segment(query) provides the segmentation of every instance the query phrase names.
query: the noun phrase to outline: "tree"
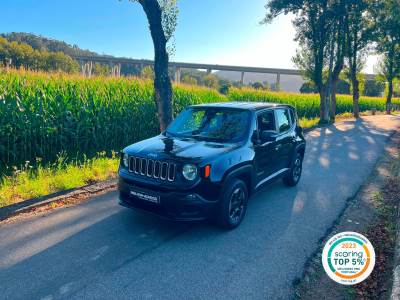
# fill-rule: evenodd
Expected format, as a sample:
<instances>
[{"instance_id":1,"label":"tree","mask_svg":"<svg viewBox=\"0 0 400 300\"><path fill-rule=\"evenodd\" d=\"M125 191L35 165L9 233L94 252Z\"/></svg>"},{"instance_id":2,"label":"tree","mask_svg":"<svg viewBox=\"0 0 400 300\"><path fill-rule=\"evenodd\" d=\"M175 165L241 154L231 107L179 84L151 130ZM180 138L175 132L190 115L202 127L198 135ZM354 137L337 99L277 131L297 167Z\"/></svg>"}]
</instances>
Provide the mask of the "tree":
<instances>
[{"instance_id":1,"label":"tree","mask_svg":"<svg viewBox=\"0 0 400 300\"><path fill-rule=\"evenodd\" d=\"M364 90L364 94L365 96L376 97L381 97L384 92L385 87L385 83L381 81L373 80L366 80L365 83Z\"/></svg>"},{"instance_id":2,"label":"tree","mask_svg":"<svg viewBox=\"0 0 400 300\"><path fill-rule=\"evenodd\" d=\"M155 76L153 67L151 66L144 66L140 73L140 77L144 79L150 80L154 80Z\"/></svg>"},{"instance_id":3,"label":"tree","mask_svg":"<svg viewBox=\"0 0 400 300\"><path fill-rule=\"evenodd\" d=\"M217 89L219 88L219 82L218 77L212 74L207 74L209 75L204 76L203 81L204 79L204 85L210 88Z\"/></svg>"},{"instance_id":4,"label":"tree","mask_svg":"<svg viewBox=\"0 0 400 300\"><path fill-rule=\"evenodd\" d=\"M193 85L198 85L198 82L196 78L187 74L182 77L181 82L186 84Z\"/></svg>"},{"instance_id":5,"label":"tree","mask_svg":"<svg viewBox=\"0 0 400 300\"><path fill-rule=\"evenodd\" d=\"M345 26L346 40L346 58L348 66L348 71L347 73L351 83L353 100L353 114L355 118L359 118L359 106L360 90L358 76L364 65L365 58L367 51L367 47L370 43L372 39L372 32L370 8L369 3L365 0L347 0L346 3Z\"/></svg>"},{"instance_id":6,"label":"tree","mask_svg":"<svg viewBox=\"0 0 400 300\"><path fill-rule=\"evenodd\" d=\"M345 40L345 20L346 10L345 5L346 1L340 0L338 1L333 1L332 3L330 20L332 29L329 36L330 49L329 52L329 67L328 71L327 94L327 105L330 105L329 110L330 120L334 122L336 114L336 97L339 87L340 80L339 78L344 66L345 51L346 47Z\"/></svg>"},{"instance_id":7,"label":"tree","mask_svg":"<svg viewBox=\"0 0 400 300\"><path fill-rule=\"evenodd\" d=\"M300 88L300 93L305 94L313 94L318 93L318 91L313 83L309 81L305 81Z\"/></svg>"},{"instance_id":8,"label":"tree","mask_svg":"<svg viewBox=\"0 0 400 300\"><path fill-rule=\"evenodd\" d=\"M142 7L147 17L150 31L154 47L154 74L155 72L154 85L155 95L154 97L157 110L157 114L160 125L160 130L164 131L173 118L172 99L172 86L168 71L169 55L167 49L167 44L174 32L177 24L177 18L178 10L176 4L176 0L128 0L132 2L138 2Z\"/></svg>"},{"instance_id":9,"label":"tree","mask_svg":"<svg viewBox=\"0 0 400 300\"><path fill-rule=\"evenodd\" d=\"M339 79L337 83L336 93L337 92L339 94L346 94L346 95L350 94L351 89L350 84L346 81L342 79Z\"/></svg>"},{"instance_id":10,"label":"tree","mask_svg":"<svg viewBox=\"0 0 400 300\"><path fill-rule=\"evenodd\" d=\"M331 106L330 96L336 92L334 86L337 79L343 66L343 42L339 42L343 40L343 16L345 13L343 6L344 0L333 1L323 0L319 1L311 0L301 0L297 1L283 0L268 0L266 7L267 11L264 23L271 22L274 18L283 13L294 13L296 17L293 23L296 28L296 40L301 46L293 60L298 67L303 71L304 77L308 78L315 86L320 96L320 122L323 123L329 122L332 115L330 114Z\"/></svg>"},{"instance_id":11,"label":"tree","mask_svg":"<svg viewBox=\"0 0 400 300\"><path fill-rule=\"evenodd\" d=\"M263 84L259 82L256 82L251 85L253 87L251 88L258 89L262 89L260 90L264 89L264 85Z\"/></svg>"},{"instance_id":12,"label":"tree","mask_svg":"<svg viewBox=\"0 0 400 300\"><path fill-rule=\"evenodd\" d=\"M393 82L396 77L400 77L400 6L398 0L372 0L373 9L371 11L374 24L376 43L376 47L377 53L381 54L382 57L377 67L378 71L388 84L388 90L386 103L387 113L390 114L391 110L391 103L393 95Z\"/></svg>"},{"instance_id":13,"label":"tree","mask_svg":"<svg viewBox=\"0 0 400 300\"><path fill-rule=\"evenodd\" d=\"M101 76L109 76L111 71L109 66L104 64L98 63L94 63L92 72L94 75Z\"/></svg>"},{"instance_id":14,"label":"tree","mask_svg":"<svg viewBox=\"0 0 400 300\"><path fill-rule=\"evenodd\" d=\"M219 87L220 85L219 92L222 94L226 95L228 94L230 89L232 86L232 82L228 80L224 79L219 79Z\"/></svg>"},{"instance_id":15,"label":"tree","mask_svg":"<svg viewBox=\"0 0 400 300\"><path fill-rule=\"evenodd\" d=\"M34 70L55 71L61 71L71 73L78 72L79 68L78 63L69 56L61 52L49 52L46 50L35 50L28 44L16 42L10 42L6 39L0 37L0 64L3 64L6 59L11 59L11 65L16 68L22 68Z\"/></svg>"}]
</instances>

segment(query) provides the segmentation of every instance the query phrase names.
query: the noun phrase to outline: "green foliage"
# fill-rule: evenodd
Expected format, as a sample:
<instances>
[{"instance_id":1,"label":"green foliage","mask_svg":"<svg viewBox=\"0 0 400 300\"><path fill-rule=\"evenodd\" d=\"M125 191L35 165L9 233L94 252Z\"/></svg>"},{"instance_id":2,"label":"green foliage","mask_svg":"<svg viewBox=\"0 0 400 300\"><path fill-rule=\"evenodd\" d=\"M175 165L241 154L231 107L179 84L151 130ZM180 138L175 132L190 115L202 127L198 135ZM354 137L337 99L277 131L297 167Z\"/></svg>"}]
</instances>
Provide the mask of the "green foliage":
<instances>
[{"instance_id":1,"label":"green foliage","mask_svg":"<svg viewBox=\"0 0 400 300\"><path fill-rule=\"evenodd\" d=\"M372 80L367 80L365 81L364 90L364 95L366 96L377 97L381 97L385 89L385 83L380 81Z\"/></svg>"},{"instance_id":2,"label":"green foliage","mask_svg":"<svg viewBox=\"0 0 400 300\"><path fill-rule=\"evenodd\" d=\"M109 66L104 64L96 63L94 63L92 73L93 75L102 76L109 76L111 71Z\"/></svg>"},{"instance_id":3,"label":"green foliage","mask_svg":"<svg viewBox=\"0 0 400 300\"><path fill-rule=\"evenodd\" d=\"M337 90L336 90L338 94L350 94L351 87L349 83L347 81L339 79L337 83Z\"/></svg>"},{"instance_id":4,"label":"green foliage","mask_svg":"<svg viewBox=\"0 0 400 300\"><path fill-rule=\"evenodd\" d=\"M181 80L181 82L189 85L197 85L198 83L198 82L196 78L189 75L184 75Z\"/></svg>"},{"instance_id":5,"label":"green foliage","mask_svg":"<svg viewBox=\"0 0 400 300\"><path fill-rule=\"evenodd\" d=\"M251 84L251 87L255 89L261 89L261 90L265 89L264 85L260 82L255 82Z\"/></svg>"},{"instance_id":6,"label":"green foliage","mask_svg":"<svg viewBox=\"0 0 400 300\"><path fill-rule=\"evenodd\" d=\"M219 80L217 76L212 74L207 74L209 75L204 76L204 85L207 87L217 89L219 88Z\"/></svg>"},{"instance_id":7,"label":"green foliage","mask_svg":"<svg viewBox=\"0 0 400 300\"><path fill-rule=\"evenodd\" d=\"M237 88L231 88L228 94L228 99L231 101L245 101L262 102L283 103L293 105L297 110L298 116L301 118L311 119L319 116L320 110L319 106L320 100L319 95L311 94L299 94L280 92L265 91L246 88L239 89ZM365 111L375 109L379 111L385 111L385 102L382 98L364 97L360 97L360 111ZM352 97L348 95L337 95L337 113L341 114L353 111ZM400 104L400 100L398 98L394 103Z\"/></svg>"},{"instance_id":8,"label":"green foliage","mask_svg":"<svg viewBox=\"0 0 400 300\"><path fill-rule=\"evenodd\" d=\"M159 133L159 124L157 118L153 95L153 85L151 81L144 81L132 78L112 78L96 77L89 79L74 75L38 73L12 70L7 72L0 72L0 171L7 166L20 165L28 161L34 162L38 156L44 163L53 162L61 151L65 151L68 157L80 157L85 153L89 158L101 151L119 150L125 146ZM215 90L197 87L179 85L174 88L173 101L174 105L174 112L178 112L188 105L207 102L227 100Z\"/></svg>"},{"instance_id":9,"label":"green foliage","mask_svg":"<svg viewBox=\"0 0 400 300\"><path fill-rule=\"evenodd\" d=\"M220 80L220 81L219 85L220 83L219 91L221 94L226 95L228 94L229 90L232 86L231 82L227 80Z\"/></svg>"},{"instance_id":10,"label":"green foliage","mask_svg":"<svg viewBox=\"0 0 400 300\"><path fill-rule=\"evenodd\" d=\"M0 35L4 38L11 42L16 42L20 44L27 44L34 49L39 51L58 52L62 52L69 56L93 56L98 55L97 53L87 50L80 49L77 45L71 45L59 40L51 39L38 35L30 33L18 32L11 32L13 33L1 34Z\"/></svg>"},{"instance_id":11,"label":"green foliage","mask_svg":"<svg viewBox=\"0 0 400 300\"><path fill-rule=\"evenodd\" d=\"M142 79L153 80L154 80L155 74L154 75L154 70L152 66L145 66L141 71L140 76Z\"/></svg>"},{"instance_id":12,"label":"green foliage","mask_svg":"<svg viewBox=\"0 0 400 300\"><path fill-rule=\"evenodd\" d=\"M300 88L300 93L305 94L313 94L318 93L318 91L314 84L312 82L308 81L305 81Z\"/></svg>"},{"instance_id":13,"label":"green foliage","mask_svg":"<svg viewBox=\"0 0 400 300\"><path fill-rule=\"evenodd\" d=\"M46 50L36 50L27 44L16 42L10 42L4 38L0 37L0 65L7 59L11 59L11 66L18 68L22 67L26 69L49 71L61 71L69 73L79 72L79 66L77 62L70 57L61 52L49 52Z\"/></svg>"},{"instance_id":14,"label":"green foliage","mask_svg":"<svg viewBox=\"0 0 400 300\"><path fill-rule=\"evenodd\" d=\"M104 153L98 153L94 159L84 159L83 162L74 161L67 163L64 154L60 155L55 163L44 167L33 168L28 162L20 169L14 169L11 174L0 179L0 207L1 207L32 198L46 195L60 191L83 186L92 183L105 180L116 177L119 160L117 158L116 153L112 153L111 157L107 158Z\"/></svg>"}]
</instances>

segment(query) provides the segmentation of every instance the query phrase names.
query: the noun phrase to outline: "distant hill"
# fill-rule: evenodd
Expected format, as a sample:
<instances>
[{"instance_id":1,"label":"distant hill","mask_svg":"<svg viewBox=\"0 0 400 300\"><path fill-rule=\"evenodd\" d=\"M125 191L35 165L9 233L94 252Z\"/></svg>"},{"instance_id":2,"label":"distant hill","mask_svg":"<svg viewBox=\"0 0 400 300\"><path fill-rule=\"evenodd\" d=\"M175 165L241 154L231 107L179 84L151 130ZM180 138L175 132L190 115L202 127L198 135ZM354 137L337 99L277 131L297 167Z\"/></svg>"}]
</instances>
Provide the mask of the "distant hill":
<instances>
[{"instance_id":1,"label":"distant hill","mask_svg":"<svg viewBox=\"0 0 400 300\"><path fill-rule=\"evenodd\" d=\"M72 45L60 40L52 39L31 33L19 32L12 32L10 33L6 33L0 34L0 36L13 43L13 41L30 45L34 49L39 51L62 52L69 56L97 56L100 54L89 50L85 50L76 45ZM299 92L300 87L304 82L300 76L281 75L281 89L290 92ZM245 84L258 82L262 83L267 81L269 85L276 82L276 75L271 74L245 73ZM219 71L212 74L219 76L219 78L234 82L236 81L240 81L240 72ZM125 75L139 75L140 71L135 67L123 64L121 72ZM195 70L191 70L181 74L183 75L187 74L196 78L199 83L201 83L203 78L207 73Z\"/></svg>"},{"instance_id":2,"label":"distant hill","mask_svg":"<svg viewBox=\"0 0 400 300\"><path fill-rule=\"evenodd\" d=\"M6 33L0 34L0 36L6 39L11 42L16 41L14 42L24 43L30 45L33 49L41 51L45 50L51 52L62 52L67 55L72 56L79 56L77 55L86 56L84 55L93 56L100 55L88 50L84 50L80 48L76 45L71 45L63 41L48 38L30 33L18 32L13 32L11 33Z\"/></svg>"},{"instance_id":3,"label":"distant hill","mask_svg":"<svg viewBox=\"0 0 400 300\"><path fill-rule=\"evenodd\" d=\"M281 75L280 84L281 90L289 92L293 92L298 93L304 81L301 76L291 75ZM276 82L276 75L272 74L249 73L245 73L244 82L245 85L252 83L258 82L262 83L264 82L268 82L268 84L272 84ZM214 73L214 74L223 79L231 81L240 81L241 77L241 72L223 71L218 71Z\"/></svg>"}]
</instances>

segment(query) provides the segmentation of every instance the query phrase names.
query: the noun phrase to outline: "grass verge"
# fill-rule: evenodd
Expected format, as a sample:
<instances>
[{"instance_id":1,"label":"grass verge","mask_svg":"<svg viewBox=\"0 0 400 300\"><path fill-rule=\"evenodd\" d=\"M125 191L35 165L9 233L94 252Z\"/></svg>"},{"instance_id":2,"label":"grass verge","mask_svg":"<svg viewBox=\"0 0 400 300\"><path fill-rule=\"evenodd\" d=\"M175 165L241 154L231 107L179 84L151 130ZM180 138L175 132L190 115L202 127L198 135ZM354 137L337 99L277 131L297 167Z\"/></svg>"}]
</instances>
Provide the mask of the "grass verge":
<instances>
[{"instance_id":1,"label":"grass verge","mask_svg":"<svg viewBox=\"0 0 400 300\"><path fill-rule=\"evenodd\" d=\"M83 162L74 162L66 163L66 156L60 155L56 163L45 167L32 168L28 163L20 170L14 168L13 172L8 176L3 177L0 183L0 207L2 207L33 198L47 195L61 191L75 188L102 181L109 179L116 178L119 160L117 158L115 153L110 157L106 157L104 153L99 153L94 159L84 159Z\"/></svg>"}]
</instances>

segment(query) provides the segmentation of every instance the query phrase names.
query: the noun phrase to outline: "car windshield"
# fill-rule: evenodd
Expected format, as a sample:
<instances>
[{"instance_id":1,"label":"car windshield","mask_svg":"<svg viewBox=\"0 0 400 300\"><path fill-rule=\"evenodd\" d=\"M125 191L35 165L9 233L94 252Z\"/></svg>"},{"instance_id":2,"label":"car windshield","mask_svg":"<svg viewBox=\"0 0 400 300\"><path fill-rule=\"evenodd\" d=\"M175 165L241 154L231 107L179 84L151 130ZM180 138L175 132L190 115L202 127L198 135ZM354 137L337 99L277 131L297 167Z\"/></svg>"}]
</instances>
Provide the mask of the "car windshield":
<instances>
[{"instance_id":1,"label":"car windshield","mask_svg":"<svg viewBox=\"0 0 400 300\"><path fill-rule=\"evenodd\" d=\"M250 117L250 113L247 111L234 109L214 108L190 108L183 111L171 124L167 129L166 134L181 137L190 137L201 140L207 140L219 142L238 142L243 140L248 132Z\"/></svg>"}]
</instances>

